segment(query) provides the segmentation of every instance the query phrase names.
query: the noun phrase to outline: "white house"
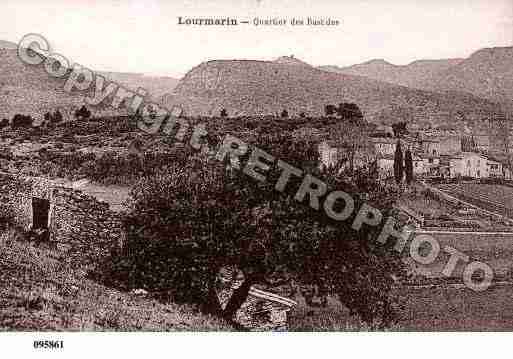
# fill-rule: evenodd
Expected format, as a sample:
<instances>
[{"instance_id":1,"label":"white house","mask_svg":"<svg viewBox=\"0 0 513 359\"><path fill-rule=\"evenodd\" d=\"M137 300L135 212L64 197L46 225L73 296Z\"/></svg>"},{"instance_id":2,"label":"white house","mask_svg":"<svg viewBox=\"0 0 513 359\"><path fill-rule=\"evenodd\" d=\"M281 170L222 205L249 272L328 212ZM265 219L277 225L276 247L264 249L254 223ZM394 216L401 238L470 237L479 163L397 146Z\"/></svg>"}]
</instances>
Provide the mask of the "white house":
<instances>
[{"instance_id":1,"label":"white house","mask_svg":"<svg viewBox=\"0 0 513 359\"><path fill-rule=\"evenodd\" d=\"M326 168L334 166L337 162L338 160L338 151L336 147L331 147L332 143L328 141L324 141L319 144L318 149L319 150L321 166Z\"/></svg>"},{"instance_id":2,"label":"white house","mask_svg":"<svg viewBox=\"0 0 513 359\"><path fill-rule=\"evenodd\" d=\"M450 173L450 177L457 177L459 176L477 178L485 178L489 177L488 165L487 164L488 160L486 156L477 153L471 152L464 152L450 157L449 161Z\"/></svg>"},{"instance_id":3,"label":"white house","mask_svg":"<svg viewBox=\"0 0 513 359\"><path fill-rule=\"evenodd\" d=\"M421 140L420 141L421 145L421 149L424 154L427 154L435 156L440 154L440 141L436 139L430 139L426 138Z\"/></svg>"},{"instance_id":4,"label":"white house","mask_svg":"<svg viewBox=\"0 0 513 359\"><path fill-rule=\"evenodd\" d=\"M371 138L372 144L373 142L375 152L380 155L393 155L395 152L397 141L397 139L382 137L378 137L380 138Z\"/></svg>"},{"instance_id":5,"label":"white house","mask_svg":"<svg viewBox=\"0 0 513 359\"><path fill-rule=\"evenodd\" d=\"M388 178L393 176L394 174L394 155L386 154L378 154L377 159L377 163L380 177L384 178Z\"/></svg>"}]
</instances>

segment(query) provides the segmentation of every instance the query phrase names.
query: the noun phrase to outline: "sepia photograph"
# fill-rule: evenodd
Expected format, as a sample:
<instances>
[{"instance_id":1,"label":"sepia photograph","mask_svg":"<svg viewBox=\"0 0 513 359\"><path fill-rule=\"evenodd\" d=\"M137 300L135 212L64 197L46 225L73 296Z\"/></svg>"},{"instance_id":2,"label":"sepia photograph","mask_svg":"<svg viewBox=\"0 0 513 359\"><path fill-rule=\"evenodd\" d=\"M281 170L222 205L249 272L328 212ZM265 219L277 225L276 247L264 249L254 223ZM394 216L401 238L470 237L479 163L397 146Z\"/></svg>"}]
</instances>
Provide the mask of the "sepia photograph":
<instances>
[{"instance_id":1,"label":"sepia photograph","mask_svg":"<svg viewBox=\"0 0 513 359\"><path fill-rule=\"evenodd\" d=\"M117 343L134 341L129 333L145 333L166 342L194 332L196 344L213 334L222 336L236 331L245 346L264 346L257 333L303 337L321 340L328 332L344 334L334 339L350 342L382 333L399 340L413 333L513 332L513 2L509 0L343 0L169 0L0 0L0 345L28 332L21 345L33 353L64 351L68 340L67 334L115 334Z\"/></svg>"}]
</instances>

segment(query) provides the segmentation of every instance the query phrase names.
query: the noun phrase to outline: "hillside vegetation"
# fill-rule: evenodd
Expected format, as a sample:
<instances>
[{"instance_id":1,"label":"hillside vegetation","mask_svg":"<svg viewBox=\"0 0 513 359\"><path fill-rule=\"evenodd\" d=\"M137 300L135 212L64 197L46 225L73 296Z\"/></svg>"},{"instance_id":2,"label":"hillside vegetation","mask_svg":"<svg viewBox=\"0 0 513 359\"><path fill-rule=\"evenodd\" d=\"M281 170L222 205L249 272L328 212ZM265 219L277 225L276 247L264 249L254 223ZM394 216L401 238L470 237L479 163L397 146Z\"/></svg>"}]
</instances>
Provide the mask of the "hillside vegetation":
<instances>
[{"instance_id":1,"label":"hillside vegetation","mask_svg":"<svg viewBox=\"0 0 513 359\"><path fill-rule=\"evenodd\" d=\"M187 73L177 86L174 95L162 99L167 106L178 105L182 107L187 115L218 115L224 107L227 111L229 116L279 114L285 109L292 115L300 114L315 115L323 114L326 104L337 104L341 102L353 102L359 104L368 122L394 122L400 119L399 113L409 113L407 120L418 118L432 119L440 124L446 122L458 112L464 114L467 119L482 120L499 110L497 104L465 94L454 94L450 96L400 86L374 80L360 76L353 76L324 71L308 66L301 66L272 62L241 60L219 60L202 63Z\"/></svg>"}]
</instances>

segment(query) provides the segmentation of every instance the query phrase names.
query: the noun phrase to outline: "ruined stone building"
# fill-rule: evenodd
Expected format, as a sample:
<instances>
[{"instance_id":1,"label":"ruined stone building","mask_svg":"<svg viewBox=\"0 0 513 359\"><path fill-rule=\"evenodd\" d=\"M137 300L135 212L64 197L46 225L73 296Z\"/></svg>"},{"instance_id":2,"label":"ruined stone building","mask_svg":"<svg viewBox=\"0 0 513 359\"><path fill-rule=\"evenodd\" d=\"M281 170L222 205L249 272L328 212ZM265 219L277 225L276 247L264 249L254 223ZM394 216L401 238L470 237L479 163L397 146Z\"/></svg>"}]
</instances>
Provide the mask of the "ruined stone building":
<instances>
[{"instance_id":1,"label":"ruined stone building","mask_svg":"<svg viewBox=\"0 0 513 359\"><path fill-rule=\"evenodd\" d=\"M4 212L8 213L16 225L27 232L38 230L47 230L49 242L54 245L58 250L92 258L97 255L103 255L120 246L122 241L122 223L118 213L111 211L108 204L80 191L60 185L58 182L43 178L17 176L5 173L0 173L0 199Z\"/></svg>"}]
</instances>

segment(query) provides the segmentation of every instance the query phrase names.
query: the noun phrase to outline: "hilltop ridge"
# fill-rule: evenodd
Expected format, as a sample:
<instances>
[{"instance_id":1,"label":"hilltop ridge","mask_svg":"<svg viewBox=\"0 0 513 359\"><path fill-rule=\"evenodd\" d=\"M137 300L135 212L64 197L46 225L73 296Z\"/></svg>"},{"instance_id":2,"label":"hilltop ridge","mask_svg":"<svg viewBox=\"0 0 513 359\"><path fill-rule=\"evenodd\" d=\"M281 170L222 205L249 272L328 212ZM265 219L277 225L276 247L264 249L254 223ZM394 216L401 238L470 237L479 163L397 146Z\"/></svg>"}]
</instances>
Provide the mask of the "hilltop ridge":
<instances>
[{"instance_id":1,"label":"hilltop ridge","mask_svg":"<svg viewBox=\"0 0 513 359\"><path fill-rule=\"evenodd\" d=\"M501 110L495 103L466 94L455 94L450 97L435 92L418 90L360 76L328 72L318 68L307 66L292 66L278 62L247 60L213 60L199 64L188 72L177 85L173 95L161 99L169 108L175 105L181 106L187 115L217 116L222 108L226 108L230 116L279 114L284 108L292 115L303 113L313 116L323 114L325 105L343 102L354 102L360 106L366 118L372 122L384 121L389 122L401 120L402 114L409 113L413 117L433 118L439 122L448 121L451 115L459 111L471 119L479 119Z\"/></svg>"},{"instance_id":2,"label":"hilltop ridge","mask_svg":"<svg viewBox=\"0 0 513 359\"><path fill-rule=\"evenodd\" d=\"M474 52L467 58L461 58L430 60L417 60L405 65L395 65L382 60L373 60L346 67L330 66L320 66L322 70L344 74L364 76L373 79L418 89L433 91L442 93L449 92L464 92L502 104L509 109L513 109L513 47L492 47L480 49Z\"/></svg>"}]
</instances>

